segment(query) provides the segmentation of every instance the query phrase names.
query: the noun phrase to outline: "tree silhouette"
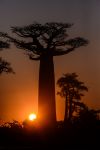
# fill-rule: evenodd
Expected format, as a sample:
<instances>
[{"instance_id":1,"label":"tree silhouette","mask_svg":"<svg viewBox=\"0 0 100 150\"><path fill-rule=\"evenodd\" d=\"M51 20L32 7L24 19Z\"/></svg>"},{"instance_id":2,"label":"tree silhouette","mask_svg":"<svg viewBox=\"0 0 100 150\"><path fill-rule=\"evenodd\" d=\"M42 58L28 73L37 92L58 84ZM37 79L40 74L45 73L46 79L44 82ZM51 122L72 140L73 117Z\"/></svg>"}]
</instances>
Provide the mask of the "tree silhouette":
<instances>
[{"instance_id":1,"label":"tree silhouette","mask_svg":"<svg viewBox=\"0 0 100 150\"><path fill-rule=\"evenodd\" d=\"M4 73L2 72L10 73L14 73L14 72L10 66L10 63L4 60L0 57L0 74Z\"/></svg>"},{"instance_id":2,"label":"tree silhouette","mask_svg":"<svg viewBox=\"0 0 100 150\"><path fill-rule=\"evenodd\" d=\"M7 72L12 73L10 72L14 73L11 67L10 68L10 63L8 63L8 62L4 60L0 57L0 74L2 74L4 72L9 73ZM0 44L0 51L4 49L10 48L8 47L10 46L9 43L7 41L3 41L3 40L1 37ZM4 36L4 33L0 33L0 38L3 34Z\"/></svg>"},{"instance_id":3,"label":"tree silhouette","mask_svg":"<svg viewBox=\"0 0 100 150\"><path fill-rule=\"evenodd\" d=\"M16 129L21 129L22 128L22 124L16 120L12 120L12 122L6 122L1 125L1 127L9 128Z\"/></svg>"},{"instance_id":4,"label":"tree silhouette","mask_svg":"<svg viewBox=\"0 0 100 150\"><path fill-rule=\"evenodd\" d=\"M98 124L96 123L99 122L100 118L99 120L100 109L98 110L92 109L86 108L88 109L81 110L78 115L77 122L78 122L80 126L87 127L91 128L90 127Z\"/></svg>"},{"instance_id":5,"label":"tree silhouette","mask_svg":"<svg viewBox=\"0 0 100 150\"><path fill-rule=\"evenodd\" d=\"M15 43L15 44L18 48L26 50L31 60L38 60L40 61L39 78L38 107L38 118L43 122L47 124L52 124L56 122L56 116L55 97L55 80L54 71L53 56L58 56L67 54L73 51L77 48L82 46L86 46L88 43L88 41L83 38L79 37L69 39L69 37L67 33L67 30L73 25L68 23L62 23L53 22L49 23L41 24L37 23L33 23L33 24L21 27L12 27L11 29L14 34L20 38L16 38L12 37L6 35L6 37L10 38L11 41Z\"/></svg>"},{"instance_id":6,"label":"tree silhouette","mask_svg":"<svg viewBox=\"0 0 100 150\"><path fill-rule=\"evenodd\" d=\"M80 82L77 78L79 76L75 73L66 73L68 74L64 74L61 78L58 79L57 84L60 88L60 90L57 94L61 95L60 96L65 98L65 115L64 120L67 121L67 120L71 121L73 112L76 111L78 111L78 107L79 109L82 108L86 108L85 104L81 102L80 101L82 96L84 96L83 92L86 91L88 91L88 89L84 84L84 82Z\"/></svg>"}]
</instances>

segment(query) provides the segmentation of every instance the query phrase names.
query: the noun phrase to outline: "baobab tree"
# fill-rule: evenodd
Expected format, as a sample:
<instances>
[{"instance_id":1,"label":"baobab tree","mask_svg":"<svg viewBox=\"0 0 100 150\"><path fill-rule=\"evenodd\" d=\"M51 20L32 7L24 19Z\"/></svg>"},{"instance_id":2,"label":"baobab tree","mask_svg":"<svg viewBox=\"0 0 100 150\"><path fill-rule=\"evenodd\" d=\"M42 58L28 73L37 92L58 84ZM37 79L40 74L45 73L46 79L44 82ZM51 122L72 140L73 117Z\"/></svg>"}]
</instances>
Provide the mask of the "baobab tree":
<instances>
[{"instance_id":1,"label":"baobab tree","mask_svg":"<svg viewBox=\"0 0 100 150\"><path fill-rule=\"evenodd\" d=\"M81 102L80 101L82 97L83 95L84 97L84 91L88 91L88 89L85 85L84 82L82 82L77 79L78 75L75 73L68 73L66 74L65 74L61 77L58 79L57 84L60 88L60 90L57 94L61 95L60 96L65 98L65 114L64 121L71 121L73 112L76 111L78 111L78 107L81 108L87 109L85 108L87 108L85 104Z\"/></svg>"},{"instance_id":2,"label":"baobab tree","mask_svg":"<svg viewBox=\"0 0 100 150\"><path fill-rule=\"evenodd\" d=\"M0 57L0 75L4 72L8 73L9 72L13 72L12 68L10 67L10 63L8 63L8 62L4 60ZM10 46L9 43L7 41L3 41L3 39L1 37L0 44L0 51L4 49L10 48L8 47ZM5 33L0 33L0 37L1 36Z\"/></svg>"},{"instance_id":3,"label":"baobab tree","mask_svg":"<svg viewBox=\"0 0 100 150\"><path fill-rule=\"evenodd\" d=\"M54 68L53 57L55 56L59 56L67 54L82 46L85 46L89 43L86 39L79 37L69 39L69 37L67 33L67 30L73 25L68 23L62 23L52 22L50 23L41 24L37 23L34 23L30 25L19 27L11 27L12 33L13 33L17 36L16 38L7 36L17 47L18 48L26 50L28 53L29 57L31 60L40 61L39 75L38 104L38 117L41 121L42 123L49 124L54 124L56 121L56 115L55 96L55 83Z\"/></svg>"}]
</instances>

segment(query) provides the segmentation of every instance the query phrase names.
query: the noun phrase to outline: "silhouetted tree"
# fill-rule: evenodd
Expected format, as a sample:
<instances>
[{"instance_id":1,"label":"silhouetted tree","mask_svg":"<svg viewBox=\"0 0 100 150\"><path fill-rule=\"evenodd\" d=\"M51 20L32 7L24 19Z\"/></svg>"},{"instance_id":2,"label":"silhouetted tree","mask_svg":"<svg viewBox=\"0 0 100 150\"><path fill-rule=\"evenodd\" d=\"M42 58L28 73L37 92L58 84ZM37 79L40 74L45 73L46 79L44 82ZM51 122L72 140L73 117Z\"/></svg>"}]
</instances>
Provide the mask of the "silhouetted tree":
<instances>
[{"instance_id":1,"label":"silhouetted tree","mask_svg":"<svg viewBox=\"0 0 100 150\"><path fill-rule=\"evenodd\" d=\"M56 93L58 94L62 97L66 98L65 99L65 117L64 119L65 121L68 120L70 121L72 119L72 115L75 110L78 111L76 108L86 108L85 104L81 102L80 101L82 96L84 96L83 92L86 91L88 91L88 89L84 84L84 82L80 82L77 78L79 76L75 73L66 73L68 74L64 74L61 78L58 79L57 84L60 88L60 92Z\"/></svg>"},{"instance_id":2,"label":"silhouetted tree","mask_svg":"<svg viewBox=\"0 0 100 150\"><path fill-rule=\"evenodd\" d=\"M73 24L64 23L50 22L52 23L47 23L43 24L43 25L38 23L34 23L30 25L21 27L12 27L11 29L13 33L19 37L18 39L14 38L8 36L12 42L14 42L17 47L23 49L27 51L29 56L31 60L38 60L40 61L39 78L39 85L38 104L39 108L38 109L38 116L42 122L50 124L51 123L52 124L56 122L56 116L55 97L55 80L54 71L53 56L58 56L67 54L82 46L86 46L88 43L88 41L83 38L79 37L74 38L70 39L67 33L67 31L72 25Z\"/></svg>"},{"instance_id":3,"label":"silhouetted tree","mask_svg":"<svg viewBox=\"0 0 100 150\"><path fill-rule=\"evenodd\" d=\"M9 64L8 62L4 60L0 57L0 74L4 72L9 73L14 73L14 72L10 66L10 62Z\"/></svg>"},{"instance_id":4,"label":"silhouetted tree","mask_svg":"<svg viewBox=\"0 0 100 150\"><path fill-rule=\"evenodd\" d=\"M11 121L13 122L5 122L3 125L2 123L2 127L12 128L13 129L17 129L22 128L22 124L16 120Z\"/></svg>"},{"instance_id":5,"label":"silhouetted tree","mask_svg":"<svg viewBox=\"0 0 100 150\"><path fill-rule=\"evenodd\" d=\"M89 108L81 110L78 114L78 116L77 120L81 128L82 127L89 127L90 128L92 126L97 125L97 123L99 120L99 116L100 110L90 109Z\"/></svg>"},{"instance_id":6,"label":"silhouetted tree","mask_svg":"<svg viewBox=\"0 0 100 150\"><path fill-rule=\"evenodd\" d=\"M8 62L4 60L0 57L0 74L4 72L8 73L9 71L9 73L14 71L12 69L10 66L10 62L9 64ZM4 49L10 48L8 47L10 46L9 43L7 41L3 41L3 39L1 39L0 42L0 51ZM0 33L0 38L3 34L5 33Z\"/></svg>"}]
</instances>

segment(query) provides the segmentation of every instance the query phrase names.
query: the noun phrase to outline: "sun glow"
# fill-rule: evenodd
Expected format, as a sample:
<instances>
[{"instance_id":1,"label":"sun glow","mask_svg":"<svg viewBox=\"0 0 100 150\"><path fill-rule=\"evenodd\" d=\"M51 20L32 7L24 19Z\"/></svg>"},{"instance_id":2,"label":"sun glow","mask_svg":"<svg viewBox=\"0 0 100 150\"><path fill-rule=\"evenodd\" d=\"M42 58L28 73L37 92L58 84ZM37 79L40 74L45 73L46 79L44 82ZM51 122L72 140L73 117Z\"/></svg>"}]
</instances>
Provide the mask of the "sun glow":
<instances>
[{"instance_id":1,"label":"sun glow","mask_svg":"<svg viewBox=\"0 0 100 150\"><path fill-rule=\"evenodd\" d=\"M29 120L32 121L33 121L37 118L36 114L32 113L29 115Z\"/></svg>"}]
</instances>

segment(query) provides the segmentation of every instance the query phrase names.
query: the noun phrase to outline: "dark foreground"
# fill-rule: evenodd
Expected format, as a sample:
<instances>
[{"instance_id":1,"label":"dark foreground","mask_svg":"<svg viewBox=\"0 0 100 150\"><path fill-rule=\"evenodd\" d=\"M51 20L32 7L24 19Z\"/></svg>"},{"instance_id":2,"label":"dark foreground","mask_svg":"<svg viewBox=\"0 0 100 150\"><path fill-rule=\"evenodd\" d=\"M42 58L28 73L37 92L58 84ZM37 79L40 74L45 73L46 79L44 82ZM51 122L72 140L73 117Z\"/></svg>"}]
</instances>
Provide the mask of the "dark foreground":
<instances>
[{"instance_id":1,"label":"dark foreground","mask_svg":"<svg viewBox=\"0 0 100 150\"><path fill-rule=\"evenodd\" d=\"M94 124L83 126L74 125L70 124L57 123L56 127L52 128L23 128L16 126L15 126L11 128L5 127L1 127L0 130L0 150L3 149L9 149L13 150L20 149L35 149L33 150L40 149L56 149L54 150L59 149L64 150L62 149L71 150L78 149L80 150L93 149L95 150L100 148L100 121L99 121Z\"/></svg>"}]
</instances>

